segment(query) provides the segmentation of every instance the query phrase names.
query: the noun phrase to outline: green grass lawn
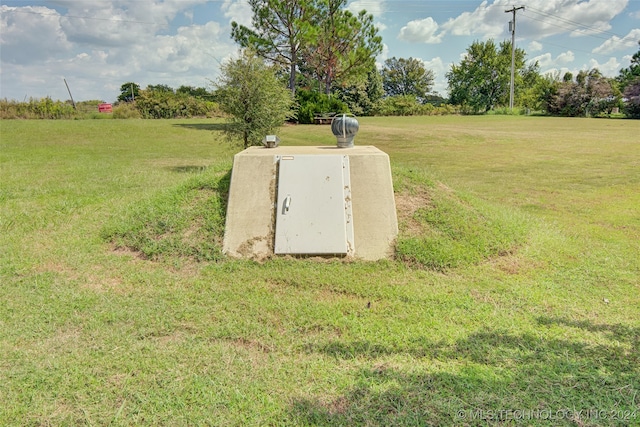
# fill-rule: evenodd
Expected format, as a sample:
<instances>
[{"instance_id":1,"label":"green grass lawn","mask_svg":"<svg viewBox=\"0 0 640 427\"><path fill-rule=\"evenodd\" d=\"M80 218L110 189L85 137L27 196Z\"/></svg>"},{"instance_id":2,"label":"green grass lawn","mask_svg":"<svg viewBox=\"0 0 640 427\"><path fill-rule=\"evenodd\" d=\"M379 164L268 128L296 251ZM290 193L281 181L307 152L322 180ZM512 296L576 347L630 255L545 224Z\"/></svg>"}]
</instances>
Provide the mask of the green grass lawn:
<instances>
[{"instance_id":1,"label":"green grass lawn","mask_svg":"<svg viewBox=\"0 0 640 427\"><path fill-rule=\"evenodd\" d=\"M509 425L624 426L640 423L640 121L503 116L451 117L361 118L357 145L375 145L390 155L401 226L396 259L378 262L277 258L259 262L225 259L220 252L224 205L234 148L223 140L219 123L211 120L1 121L0 132L0 425ZM335 145L328 126L287 126L279 134L283 145Z\"/></svg>"}]
</instances>

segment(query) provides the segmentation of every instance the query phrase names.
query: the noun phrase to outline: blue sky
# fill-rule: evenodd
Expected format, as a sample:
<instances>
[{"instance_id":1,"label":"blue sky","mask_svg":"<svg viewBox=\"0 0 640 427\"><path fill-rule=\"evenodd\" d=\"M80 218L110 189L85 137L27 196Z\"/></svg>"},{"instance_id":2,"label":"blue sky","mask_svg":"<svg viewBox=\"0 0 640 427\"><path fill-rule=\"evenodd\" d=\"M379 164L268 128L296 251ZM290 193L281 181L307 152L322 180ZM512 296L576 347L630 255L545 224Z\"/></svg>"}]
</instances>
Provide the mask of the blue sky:
<instances>
[{"instance_id":1,"label":"blue sky","mask_svg":"<svg viewBox=\"0 0 640 427\"><path fill-rule=\"evenodd\" d=\"M236 54L237 47L230 38L230 22L234 20L250 26L251 12L246 0L88 0L16 1L0 0L0 97L19 100L49 96L63 100L69 98L63 79L67 81L76 100L100 99L109 102L116 101L121 83L133 81L144 87L149 84L208 86L218 75L221 63ZM455 0L444 1L422 0L351 0L347 7L354 11L365 9L372 14L383 38L384 51L377 59L380 65L389 57L419 58L436 74L435 90L446 97L446 74L452 63L459 63L467 47L474 41L492 38L497 42L510 38L508 23L512 16L506 9L525 5L517 14L516 44L527 52L527 60L538 60L542 72L576 72L583 69L597 68L607 76L616 76L621 67L627 67L640 39L640 0L526 0L519 2L497 0L477 1Z\"/></svg>"}]
</instances>

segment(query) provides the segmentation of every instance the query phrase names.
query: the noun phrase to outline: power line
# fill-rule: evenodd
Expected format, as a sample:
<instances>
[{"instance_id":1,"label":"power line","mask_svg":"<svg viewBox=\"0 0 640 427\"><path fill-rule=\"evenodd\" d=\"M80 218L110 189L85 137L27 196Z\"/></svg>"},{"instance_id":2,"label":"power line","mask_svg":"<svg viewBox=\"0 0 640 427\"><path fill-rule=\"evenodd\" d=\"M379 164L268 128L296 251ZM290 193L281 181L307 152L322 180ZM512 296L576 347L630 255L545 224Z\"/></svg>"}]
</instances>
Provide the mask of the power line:
<instances>
[{"instance_id":1,"label":"power line","mask_svg":"<svg viewBox=\"0 0 640 427\"><path fill-rule=\"evenodd\" d=\"M567 26L559 25L552 23L545 19L533 18L535 17L525 15L523 18L530 20L536 21L551 26L556 27L562 30L567 31L575 30L575 28ZM603 40L607 40L610 38L604 37L598 37L594 34L583 33L584 36L587 36L597 38ZM618 36L616 35L616 37L620 37Z\"/></svg>"},{"instance_id":2,"label":"power line","mask_svg":"<svg viewBox=\"0 0 640 427\"><path fill-rule=\"evenodd\" d=\"M583 35L615 44L619 49L630 48L634 47L637 43L637 40L626 39L625 41L626 36L621 36L614 33L601 30L601 33L606 33L611 35L611 37L603 37L596 34L583 33ZM604 58L609 56L604 54L586 50L575 46L571 47L553 43L545 40L545 44L547 44L562 48L568 49L593 55L597 55ZM539 19L527 14L525 14L522 19L536 21L559 28L566 31L573 30L573 26L570 27L562 25L558 25L545 19ZM581 24L583 28L583 31L589 30L590 31L597 31L592 27L586 26ZM554 16L548 15L549 18L555 18Z\"/></svg>"},{"instance_id":3,"label":"power line","mask_svg":"<svg viewBox=\"0 0 640 427\"><path fill-rule=\"evenodd\" d=\"M66 14L64 15L57 13L49 13L34 11L23 10L13 9L7 9L2 11L4 13L11 13L32 14L42 16L48 16L64 18L69 18L90 20L114 22L131 23L149 25L156 25L156 23L152 22L137 21L133 20L128 20L113 18L101 18L81 16L69 15Z\"/></svg>"},{"instance_id":4,"label":"power line","mask_svg":"<svg viewBox=\"0 0 640 427\"><path fill-rule=\"evenodd\" d=\"M568 24L570 26L563 26L554 24L550 22L530 17L528 18L567 30L580 30L585 32L584 35L607 40L607 37L597 37L597 34L607 34L610 36L614 36L622 38L620 35L612 32L584 24L559 16L551 14L539 9L529 6L528 9L535 14Z\"/></svg>"}]
</instances>

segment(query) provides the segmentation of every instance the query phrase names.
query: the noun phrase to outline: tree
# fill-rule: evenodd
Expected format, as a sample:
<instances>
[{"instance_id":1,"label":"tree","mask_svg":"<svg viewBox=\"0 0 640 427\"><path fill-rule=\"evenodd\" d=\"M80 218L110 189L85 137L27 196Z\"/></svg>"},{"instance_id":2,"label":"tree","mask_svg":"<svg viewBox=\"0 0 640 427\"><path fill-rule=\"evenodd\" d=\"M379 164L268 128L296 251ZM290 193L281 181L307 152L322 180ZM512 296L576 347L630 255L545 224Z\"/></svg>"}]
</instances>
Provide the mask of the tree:
<instances>
[{"instance_id":1,"label":"tree","mask_svg":"<svg viewBox=\"0 0 640 427\"><path fill-rule=\"evenodd\" d=\"M325 93L330 94L334 81L341 81L346 84L354 77L365 75L375 64L375 58L382 50L382 39L373 23L373 16L362 10L357 16L344 9L348 0L315 0L315 7L311 18L309 30L306 34L307 39L302 58L306 66L309 78L315 78L323 83Z\"/></svg>"},{"instance_id":2,"label":"tree","mask_svg":"<svg viewBox=\"0 0 640 427\"><path fill-rule=\"evenodd\" d=\"M413 95L394 95L383 98L376 104L375 111L376 115L387 116L406 116L419 115L423 114L423 111L430 110L434 108L432 105L425 106L418 102L418 99Z\"/></svg>"},{"instance_id":3,"label":"tree","mask_svg":"<svg viewBox=\"0 0 640 427\"><path fill-rule=\"evenodd\" d=\"M636 78L634 82L626 86L624 93L625 102L624 109L625 112L628 117L636 119L640 119L640 78Z\"/></svg>"},{"instance_id":4,"label":"tree","mask_svg":"<svg viewBox=\"0 0 640 427\"><path fill-rule=\"evenodd\" d=\"M165 84L160 84L156 85L147 85L146 90L146 91L157 92L175 93L173 88Z\"/></svg>"},{"instance_id":5,"label":"tree","mask_svg":"<svg viewBox=\"0 0 640 427\"><path fill-rule=\"evenodd\" d=\"M206 101L202 99L193 97L186 93L176 93L166 90L150 90L146 89L141 91L136 100L135 106L142 118L153 119L163 119L185 117L200 117L208 115L211 112L215 111L215 104Z\"/></svg>"},{"instance_id":6,"label":"tree","mask_svg":"<svg viewBox=\"0 0 640 427\"><path fill-rule=\"evenodd\" d=\"M383 97L384 91L381 76L375 66L367 73L366 78L362 77L357 79L353 79L352 83L348 85L335 87L334 92L336 97L347 105L352 114L359 116L367 116L372 115L377 102Z\"/></svg>"},{"instance_id":7,"label":"tree","mask_svg":"<svg viewBox=\"0 0 640 427\"><path fill-rule=\"evenodd\" d=\"M541 110L543 106L542 99L539 94L544 93L546 81L539 71L539 63L536 61L523 68L523 69L516 78L515 97L515 103L523 108L530 110Z\"/></svg>"},{"instance_id":8,"label":"tree","mask_svg":"<svg viewBox=\"0 0 640 427\"><path fill-rule=\"evenodd\" d=\"M226 131L228 136L232 139L238 137L242 139L244 148L254 145L260 145L262 139L284 123L290 115L292 102L291 92L280 83L275 76L272 68L267 66L263 60L250 50L243 50L239 59L229 61L221 66L221 75L215 83L221 110L231 116Z\"/></svg>"},{"instance_id":9,"label":"tree","mask_svg":"<svg viewBox=\"0 0 640 427\"><path fill-rule=\"evenodd\" d=\"M420 103L424 102L434 83L434 74L432 70L427 70L422 61L411 57L407 59L394 57L386 60L381 72L385 94L388 96L403 95L414 95Z\"/></svg>"},{"instance_id":10,"label":"tree","mask_svg":"<svg viewBox=\"0 0 640 427\"><path fill-rule=\"evenodd\" d=\"M251 48L261 57L287 68L289 73L289 89L295 95L296 69L299 58L299 52L307 36L309 15L313 9L309 0L248 0L253 14L252 23L255 31L232 21L232 38L244 48Z\"/></svg>"},{"instance_id":11,"label":"tree","mask_svg":"<svg viewBox=\"0 0 640 427\"><path fill-rule=\"evenodd\" d=\"M505 41L499 44L499 50L492 39L485 42L475 42L467 49L466 56L459 65L452 65L450 71L446 75L448 82L451 103L460 105L464 108L468 108L474 113L482 112L493 109L496 105L504 105L508 102L509 94L511 58L511 41ZM516 88L522 80L521 72L525 64L525 51L518 48L515 52L515 69L517 73Z\"/></svg>"},{"instance_id":12,"label":"tree","mask_svg":"<svg viewBox=\"0 0 640 427\"><path fill-rule=\"evenodd\" d=\"M129 102L134 100L138 95L139 97L140 87L138 84L132 82L128 82L121 85L120 90L120 94L117 99L122 102Z\"/></svg>"},{"instance_id":13,"label":"tree","mask_svg":"<svg viewBox=\"0 0 640 427\"><path fill-rule=\"evenodd\" d=\"M557 115L574 117L583 116L593 116L605 112L609 112L619 103L619 95L614 88L613 81L603 76L598 69L593 69L588 71L582 70L576 75L575 80L569 80L566 74L561 82L557 82L555 90L550 93L550 98L548 104L548 112Z\"/></svg>"},{"instance_id":14,"label":"tree","mask_svg":"<svg viewBox=\"0 0 640 427\"><path fill-rule=\"evenodd\" d=\"M636 80L640 79L640 48L632 57L631 62L629 67L621 69L619 75L617 79L620 85L620 88L623 92L627 86L634 83ZM640 41L638 43L640 46Z\"/></svg>"},{"instance_id":15,"label":"tree","mask_svg":"<svg viewBox=\"0 0 640 427\"><path fill-rule=\"evenodd\" d=\"M298 123L305 124L313 124L316 114L321 114L334 113L336 114L349 112L347 105L339 99L335 97L331 97L321 92L301 89L296 92L296 102L298 107L297 116Z\"/></svg>"},{"instance_id":16,"label":"tree","mask_svg":"<svg viewBox=\"0 0 640 427\"><path fill-rule=\"evenodd\" d=\"M190 86L182 85L176 90L176 94L185 94L195 98L204 99L213 97L206 88L202 87L196 87Z\"/></svg>"},{"instance_id":17,"label":"tree","mask_svg":"<svg viewBox=\"0 0 640 427\"><path fill-rule=\"evenodd\" d=\"M640 119L640 48L632 57L630 66L620 70L620 74L617 79L620 89L623 93L623 97L625 101L624 110L627 115L632 118Z\"/></svg>"}]
</instances>

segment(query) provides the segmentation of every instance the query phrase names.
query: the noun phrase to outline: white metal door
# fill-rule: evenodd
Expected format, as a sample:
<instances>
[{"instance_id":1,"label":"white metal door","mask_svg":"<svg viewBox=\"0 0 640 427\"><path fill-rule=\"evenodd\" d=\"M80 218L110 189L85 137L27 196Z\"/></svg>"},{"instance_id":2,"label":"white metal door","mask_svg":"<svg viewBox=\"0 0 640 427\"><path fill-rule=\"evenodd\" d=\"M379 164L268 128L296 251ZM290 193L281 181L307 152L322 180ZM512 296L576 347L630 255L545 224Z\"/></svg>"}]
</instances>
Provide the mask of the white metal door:
<instances>
[{"instance_id":1,"label":"white metal door","mask_svg":"<svg viewBox=\"0 0 640 427\"><path fill-rule=\"evenodd\" d=\"M338 155L293 155L279 157L278 188L277 194L275 244L274 253L281 254L353 254L354 246L348 156Z\"/></svg>"}]
</instances>

